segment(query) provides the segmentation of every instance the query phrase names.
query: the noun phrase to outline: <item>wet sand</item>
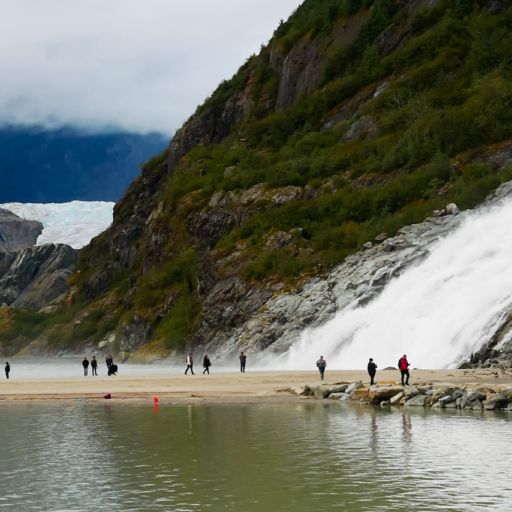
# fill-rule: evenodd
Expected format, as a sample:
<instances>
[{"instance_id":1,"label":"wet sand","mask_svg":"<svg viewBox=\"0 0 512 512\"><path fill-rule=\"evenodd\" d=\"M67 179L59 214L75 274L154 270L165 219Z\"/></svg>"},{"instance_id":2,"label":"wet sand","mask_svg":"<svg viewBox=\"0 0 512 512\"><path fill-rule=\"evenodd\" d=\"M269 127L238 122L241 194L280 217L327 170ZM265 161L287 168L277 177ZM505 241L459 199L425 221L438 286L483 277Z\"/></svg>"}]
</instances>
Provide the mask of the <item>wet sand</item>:
<instances>
[{"instance_id":1,"label":"wet sand","mask_svg":"<svg viewBox=\"0 0 512 512\"><path fill-rule=\"evenodd\" d=\"M152 400L155 395L162 401L184 402L249 403L272 401L284 401L301 399L292 391L299 392L306 385L315 386L320 384L331 385L342 383L361 381L368 385L368 374L363 371L327 371L324 382L321 382L317 371L273 372L248 371L243 374L238 372L203 375L199 372L194 376L175 375L166 374L159 368L142 376L85 377L79 375L75 378L6 380L0 382L0 401L77 399L104 400L104 395L110 393L113 400ZM460 386L476 387L493 386L512 386L512 370L503 371L483 370L415 370L411 372L410 384L454 384ZM377 376L377 384L399 384L399 371L378 371Z\"/></svg>"}]
</instances>

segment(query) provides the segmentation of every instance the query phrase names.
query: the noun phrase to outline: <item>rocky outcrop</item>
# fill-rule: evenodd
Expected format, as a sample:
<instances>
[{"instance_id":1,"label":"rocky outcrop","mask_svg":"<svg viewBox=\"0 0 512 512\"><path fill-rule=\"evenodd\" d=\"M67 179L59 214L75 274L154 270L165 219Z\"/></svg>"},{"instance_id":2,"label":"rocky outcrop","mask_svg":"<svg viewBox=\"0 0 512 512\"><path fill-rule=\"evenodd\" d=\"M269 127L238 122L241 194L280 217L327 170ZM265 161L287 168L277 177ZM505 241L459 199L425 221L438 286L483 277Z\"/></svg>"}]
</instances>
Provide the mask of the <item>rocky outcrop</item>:
<instances>
[{"instance_id":1,"label":"rocky outcrop","mask_svg":"<svg viewBox=\"0 0 512 512\"><path fill-rule=\"evenodd\" d=\"M62 301L68 290L67 278L76 268L77 252L69 246L61 244L49 244L43 246L25 249L16 253L0 254L0 304L5 304L14 307L39 310L45 306Z\"/></svg>"},{"instance_id":2,"label":"rocky outcrop","mask_svg":"<svg viewBox=\"0 0 512 512\"><path fill-rule=\"evenodd\" d=\"M121 338L120 352L132 353L142 344L146 342L150 337L152 330L151 324L146 320L143 319L136 315L131 321L123 326L123 330Z\"/></svg>"},{"instance_id":3,"label":"rocky outcrop","mask_svg":"<svg viewBox=\"0 0 512 512\"><path fill-rule=\"evenodd\" d=\"M333 31L322 45L318 40L305 37L300 40L285 54L278 44L271 48L270 59L270 64L279 77L279 83L275 107L276 111L282 110L293 104L298 98L311 92L323 81L327 61L326 57L330 47L342 45L347 47L355 41L362 27L369 17L369 10L363 10L350 17L342 24L336 24Z\"/></svg>"},{"instance_id":4,"label":"rocky outcrop","mask_svg":"<svg viewBox=\"0 0 512 512\"><path fill-rule=\"evenodd\" d=\"M373 244L371 248L350 256L326 276L317 276L303 283L300 289L288 292L268 289L266 301L258 293L259 301L253 304L245 298L243 304L227 295L222 300L222 289L217 287L214 296L208 297L204 307L208 318L219 318L227 307L236 316L236 311L246 319L243 323L203 322L201 340L208 340L209 350L215 350L219 356L230 356L237 351L252 348L260 350L264 349L281 352L286 350L306 327L313 327L323 324L339 310L351 305L367 303L380 293L389 280L399 275L408 267L428 255L428 246L460 224L465 215L427 218L423 223L403 228L398 235ZM243 296L249 295L246 289Z\"/></svg>"},{"instance_id":5,"label":"rocky outcrop","mask_svg":"<svg viewBox=\"0 0 512 512\"><path fill-rule=\"evenodd\" d=\"M360 118L352 124L343 137L343 141L357 141L365 139L370 139L375 138L378 134L378 128L376 123L372 116L366 115Z\"/></svg>"},{"instance_id":6,"label":"rocky outcrop","mask_svg":"<svg viewBox=\"0 0 512 512\"><path fill-rule=\"evenodd\" d=\"M226 102L216 105L208 107L192 116L176 134L172 140L169 147L168 164L168 172L172 172L181 158L192 148L199 145L207 145L212 143L219 142L228 135L235 124L246 115L251 105L251 101L247 91L243 90L229 98Z\"/></svg>"},{"instance_id":7,"label":"rocky outcrop","mask_svg":"<svg viewBox=\"0 0 512 512\"><path fill-rule=\"evenodd\" d=\"M428 384L421 386L374 385L366 388L361 382L355 382L350 384L313 386L306 385L302 390L289 390L290 393L312 398L348 401L383 406L428 407L440 409L481 410L495 411L502 410L512 411L512 388L503 385L470 386L457 386Z\"/></svg>"},{"instance_id":8,"label":"rocky outcrop","mask_svg":"<svg viewBox=\"0 0 512 512\"><path fill-rule=\"evenodd\" d=\"M0 251L16 251L34 246L43 229L43 225L37 221L23 219L8 210L0 209Z\"/></svg>"},{"instance_id":9,"label":"rocky outcrop","mask_svg":"<svg viewBox=\"0 0 512 512\"><path fill-rule=\"evenodd\" d=\"M317 41L302 40L295 46L292 49L284 59L280 68L280 80L276 104L276 109L281 110L292 104L296 98L303 94L307 93L314 89L318 84L322 77L321 70L324 64L323 59L319 59L319 50ZM274 66L277 60L274 56Z\"/></svg>"}]
</instances>

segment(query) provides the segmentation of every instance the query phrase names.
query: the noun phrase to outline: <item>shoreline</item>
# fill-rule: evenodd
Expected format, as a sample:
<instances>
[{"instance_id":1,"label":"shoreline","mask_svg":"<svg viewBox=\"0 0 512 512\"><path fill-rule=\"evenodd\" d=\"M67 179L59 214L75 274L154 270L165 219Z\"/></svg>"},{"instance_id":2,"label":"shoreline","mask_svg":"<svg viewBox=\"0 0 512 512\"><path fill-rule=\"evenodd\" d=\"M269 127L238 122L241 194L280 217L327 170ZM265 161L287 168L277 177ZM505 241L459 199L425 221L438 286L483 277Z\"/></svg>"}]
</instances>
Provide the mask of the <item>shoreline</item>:
<instances>
[{"instance_id":1,"label":"shoreline","mask_svg":"<svg viewBox=\"0 0 512 512\"><path fill-rule=\"evenodd\" d=\"M333 387L337 385L363 382L364 388L369 389L369 380L366 371L331 370L326 372L325 380L321 381L317 371L292 371L280 372L272 371L224 372L205 375L198 373L188 376L162 373L132 376L100 377L47 378L13 379L0 381L0 403L36 400L40 401L53 400L105 400L104 396L110 392L113 401L131 400L140 401L153 400L154 395L164 402L173 401L181 403L277 403L308 399L300 394L305 387ZM463 370L445 370L412 370L410 382L411 386L454 386L465 389L486 388L498 389L512 387L512 370L479 369ZM376 380L378 387L399 386L399 372L395 370L378 371Z\"/></svg>"}]
</instances>

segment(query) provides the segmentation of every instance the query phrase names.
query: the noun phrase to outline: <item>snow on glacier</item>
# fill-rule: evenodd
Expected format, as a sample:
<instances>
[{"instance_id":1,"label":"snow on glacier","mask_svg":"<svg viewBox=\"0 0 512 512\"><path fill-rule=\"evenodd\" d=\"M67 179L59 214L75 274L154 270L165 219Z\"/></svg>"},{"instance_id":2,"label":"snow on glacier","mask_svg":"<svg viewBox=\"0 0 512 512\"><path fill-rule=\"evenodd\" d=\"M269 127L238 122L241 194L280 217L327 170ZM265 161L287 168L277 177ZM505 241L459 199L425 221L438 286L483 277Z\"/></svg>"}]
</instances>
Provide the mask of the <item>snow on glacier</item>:
<instances>
[{"instance_id":1,"label":"snow on glacier","mask_svg":"<svg viewBox=\"0 0 512 512\"><path fill-rule=\"evenodd\" d=\"M37 245L42 245L48 243L63 243L78 249L88 244L92 238L99 234L112 224L114 202L92 201L75 201L63 203L6 203L0 204L0 208L6 209L27 220L36 220L42 223L44 228L42 233L37 240Z\"/></svg>"}]
</instances>

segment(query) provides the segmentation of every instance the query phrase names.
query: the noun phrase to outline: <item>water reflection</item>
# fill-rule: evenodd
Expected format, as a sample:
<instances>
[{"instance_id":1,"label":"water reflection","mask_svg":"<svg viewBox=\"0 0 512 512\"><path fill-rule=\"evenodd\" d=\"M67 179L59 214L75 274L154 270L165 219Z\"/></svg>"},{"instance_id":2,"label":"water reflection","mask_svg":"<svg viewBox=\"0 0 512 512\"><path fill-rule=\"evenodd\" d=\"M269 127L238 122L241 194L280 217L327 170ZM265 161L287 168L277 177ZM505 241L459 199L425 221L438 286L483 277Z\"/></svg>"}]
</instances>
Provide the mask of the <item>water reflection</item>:
<instances>
[{"instance_id":1,"label":"water reflection","mask_svg":"<svg viewBox=\"0 0 512 512\"><path fill-rule=\"evenodd\" d=\"M471 415L355 408L331 404L304 403L291 405L237 406L149 406L113 403L95 404L79 401L53 404L10 404L0 406L0 509L31 511L85 511L102 509L130 511L177 511L210 510L216 511L311 510L377 511L446 510L458 511L509 510L512 506L509 462L512 450L508 441L510 422L509 416L492 414Z\"/></svg>"}]
</instances>

